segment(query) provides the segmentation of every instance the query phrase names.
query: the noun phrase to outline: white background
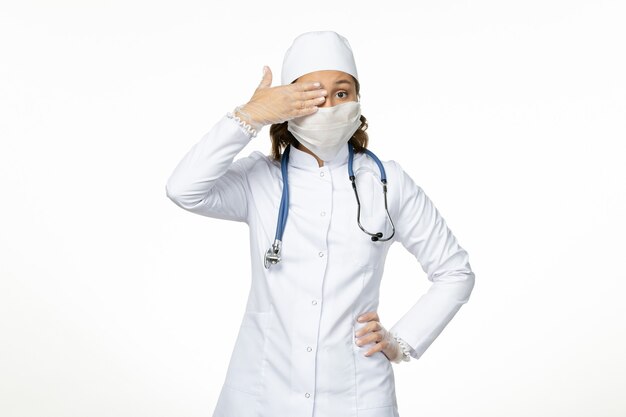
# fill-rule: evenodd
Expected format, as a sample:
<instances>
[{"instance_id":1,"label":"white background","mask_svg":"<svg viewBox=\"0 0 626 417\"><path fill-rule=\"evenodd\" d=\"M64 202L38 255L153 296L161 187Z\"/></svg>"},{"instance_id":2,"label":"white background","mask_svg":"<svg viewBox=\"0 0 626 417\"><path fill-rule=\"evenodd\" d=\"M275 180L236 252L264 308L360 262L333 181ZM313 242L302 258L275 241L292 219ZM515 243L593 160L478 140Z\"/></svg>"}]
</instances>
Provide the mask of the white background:
<instances>
[{"instance_id":1,"label":"white background","mask_svg":"<svg viewBox=\"0 0 626 417\"><path fill-rule=\"evenodd\" d=\"M334 30L349 39L358 66L363 114L369 119L370 148L383 159L396 159L429 195L470 257L477 281L470 300L420 359L394 366L400 416L514 416L622 417L626 415L626 271L624 267L626 194L626 68L624 49L626 8L622 1L466 1L385 3L353 1L279 2L56 1L52 2L3 2L0 10L0 416L65 417L210 416L223 381L249 290L249 256L246 225L202 217L180 209L165 196L165 183L179 160L226 112L250 98L261 79L263 65L269 65L279 86L283 54L297 35L310 30ZM415 259L398 243L388 256L379 311L382 324L391 327L431 285ZM269 152L268 126L239 156L258 150Z\"/></svg>"}]
</instances>

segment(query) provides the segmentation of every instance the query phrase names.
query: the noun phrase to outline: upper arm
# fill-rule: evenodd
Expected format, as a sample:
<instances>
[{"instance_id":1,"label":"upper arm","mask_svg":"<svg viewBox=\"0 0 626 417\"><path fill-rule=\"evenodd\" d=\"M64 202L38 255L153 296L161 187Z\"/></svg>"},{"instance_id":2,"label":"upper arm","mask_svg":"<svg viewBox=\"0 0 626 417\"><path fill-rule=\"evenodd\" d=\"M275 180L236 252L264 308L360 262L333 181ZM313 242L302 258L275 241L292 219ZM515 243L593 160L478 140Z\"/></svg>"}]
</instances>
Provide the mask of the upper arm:
<instances>
[{"instance_id":1,"label":"upper arm","mask_svg":"<svg viewBox=\"0 0 626 417\"><path fill-rule=\"evenodd\" d=\"M249 193L247 177L247 172L263 155L259 152L253 152L250 156L234 161L235 156L250 142L251 137L235 120L223 115L201 139L192 146L175 167L166 184L166 195L178 206L191 212L206 216L239 221L246 221L248 212L248 197Z\"/></svg>"},{"instance_id":2,"label":"upper arm","mask_svg":"<svg viewBox=\"0 0 626 417\"><path fill-rule=\"evenodd\" d=\"M258 155L253 154L247 157L239 159L233 162L222 175L215 179L196 179L194 184L189 184L183 191L175 192L167 189L167 196L180 207L193 213L209 217L243 222L247 220L250 195L247 173L258 160Z\"/></svg>"},{"instance_id":3,"label":"upper arm","mask_svg":"<svg viewBox=\"0 0 626 417\"><path fill-rule=\"evenodd\" d=\"M395 169L398 180L400 201L396 224L396 240L402 243L405 248L416 257L422 268L431 282L445 276L451 279L460 278L464 279L473 278L467 252L459 245L456 238L447 225L445 220L423 189L414 182L408 174L394 161Z\"/></svg>"}]
</instances>

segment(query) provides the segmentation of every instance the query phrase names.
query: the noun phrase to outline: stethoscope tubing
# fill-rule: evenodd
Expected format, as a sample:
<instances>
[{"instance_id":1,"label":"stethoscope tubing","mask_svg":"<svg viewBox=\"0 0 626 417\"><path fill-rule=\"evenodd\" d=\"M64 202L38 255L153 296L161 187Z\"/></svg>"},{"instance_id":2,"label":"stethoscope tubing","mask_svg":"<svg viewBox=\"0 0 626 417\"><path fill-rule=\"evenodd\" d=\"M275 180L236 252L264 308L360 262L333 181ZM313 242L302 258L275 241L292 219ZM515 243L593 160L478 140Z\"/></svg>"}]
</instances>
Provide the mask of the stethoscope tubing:
<instances>
[{"instance_id":1,"label":"stethoscope tubing","mask_svg":"<svg viewBox=\"0 0 626 417\"><path fill-rule=\"evenodd\" d=\"M288 169L289 156L291 145L288 145L285 149L281 158L281 172L283 183L281 200L274 242L265 254L264 263L266 268L279 262L283 235L288 215L289 200L288 179ZM366 230L360 222L361 206L356 185L353 169L354 151L353 145L348 142L348 149L349 153L348 164L348 172L357 203L357 224L362 231L370 236L372 241L378 241L382 242L390 240L395 234L395 226L393 222L388 209L387 192L387 181L386 172L381 161L374 153L367 149L362 150L377 164L380 171L381 179L381 183L383 187L385 210L392 227L392 232L389 237L383 238L382 232L372 233Z\"/></svg>"}]
</instances>

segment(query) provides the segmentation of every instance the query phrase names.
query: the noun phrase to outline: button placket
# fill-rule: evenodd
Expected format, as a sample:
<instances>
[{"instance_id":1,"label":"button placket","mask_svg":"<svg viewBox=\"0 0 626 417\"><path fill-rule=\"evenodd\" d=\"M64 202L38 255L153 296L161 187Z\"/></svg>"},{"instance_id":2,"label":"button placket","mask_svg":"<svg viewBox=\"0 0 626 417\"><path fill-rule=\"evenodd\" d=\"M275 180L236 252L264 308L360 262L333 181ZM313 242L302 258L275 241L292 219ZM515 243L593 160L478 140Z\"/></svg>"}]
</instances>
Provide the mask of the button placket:
<instances>
[{"instance_id":1,"label":"button placket","mask_svg":"<svg viewBox=\"0 0 626 417\"><path fill-rule=\"evenodd\" d=\"M310 245L302 254L311 253L307 256L312 268L308 273L319 277L301 284L302 291L295 294L294 307L291 312L297 319L298 325L291 329L295 349L290 349L291 362L294 366L291 370L292 389L300 392L300 405L301 411L309 415L316 399L318 375L317 362L319 353L322 349L319 338L321 322L321 310L323 299L323 278L329 258L326 257L328 249L327 236L331 221L332 211L333 173L331 169L325 167L318 170L319 181L315 181L315 170L306 168L307 172L295 170L291 178L293 184L305 184L302 188L295 189L292 195L294 204L301 208L298 213L291 212L293 222L301 218L308 222ZM308 297L312 309L308 308L306 302ZM306 181L298 182L306 175ZM314 260L317 255L318 261Z\"/></svg>"}]
</instances>

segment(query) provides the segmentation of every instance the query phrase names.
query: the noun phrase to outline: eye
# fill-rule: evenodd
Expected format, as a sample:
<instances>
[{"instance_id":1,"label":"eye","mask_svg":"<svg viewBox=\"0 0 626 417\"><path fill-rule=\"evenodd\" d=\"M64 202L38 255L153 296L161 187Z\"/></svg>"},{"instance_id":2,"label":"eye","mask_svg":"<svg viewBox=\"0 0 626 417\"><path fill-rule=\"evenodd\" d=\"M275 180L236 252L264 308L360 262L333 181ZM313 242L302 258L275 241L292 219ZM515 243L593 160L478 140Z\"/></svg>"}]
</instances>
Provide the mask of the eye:
<instances>
[{"instance_id":1,"label":"eye","mask_svg":"<svg viewBox=\"0 0 626 417\"><path fill-rule=\"evenodd\" d=\"M339 98L345 98L348 94L348 93L344 91L340 91L336 94L344 94L345 96Z\"/></svg>"}]
</instances>

